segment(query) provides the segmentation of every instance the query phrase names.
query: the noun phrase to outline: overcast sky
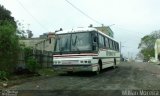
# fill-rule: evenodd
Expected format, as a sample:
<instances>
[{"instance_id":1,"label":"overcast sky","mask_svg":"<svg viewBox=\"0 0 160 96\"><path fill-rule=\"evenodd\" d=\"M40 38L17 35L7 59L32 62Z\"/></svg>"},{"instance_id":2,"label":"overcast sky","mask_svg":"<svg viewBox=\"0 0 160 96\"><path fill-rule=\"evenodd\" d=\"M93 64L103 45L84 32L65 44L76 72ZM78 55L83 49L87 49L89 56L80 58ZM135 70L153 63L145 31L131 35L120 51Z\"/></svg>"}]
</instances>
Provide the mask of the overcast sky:
<instances>
[{"instance_id":1,"label":"overcast sky","mask_svg":"<svg viewBox=\"0 0 160 96\"><path fill-rule=\"evenodd\" d=\"M122 42L122 53L126 56L135 56L139 50L137 49L141 38L145 35L151 33L152 31L159 30L160 28L160 10L159 12L160 6L160 0L67 0L69 1L84 12L85 13L97 21L107 26L114 24L116 25L111 26L111 28L114 32L114 38L120 42ZM0 0L0 4L5 5L3 6L12 12L12 16L17 20L24 24L26 28L28 28L27 24L30 24L29 29L33 31L34 37L38 37L40 35L46 32L52 31L53 32L59 28L68 29L79 27L86 27L91 24L93 24L93 26L102 26L92 20L91 20L75 9L69 4L64 0Z\"/></svg>"}]
</instances>

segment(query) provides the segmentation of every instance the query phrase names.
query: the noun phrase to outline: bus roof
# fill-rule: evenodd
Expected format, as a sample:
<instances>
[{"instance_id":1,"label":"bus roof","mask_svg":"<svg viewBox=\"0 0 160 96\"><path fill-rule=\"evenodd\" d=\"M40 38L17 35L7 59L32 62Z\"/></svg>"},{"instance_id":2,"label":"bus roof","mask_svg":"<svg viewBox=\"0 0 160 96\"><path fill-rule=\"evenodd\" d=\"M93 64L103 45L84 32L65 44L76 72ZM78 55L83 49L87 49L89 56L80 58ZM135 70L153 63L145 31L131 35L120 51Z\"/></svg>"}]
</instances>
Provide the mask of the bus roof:
<instances>
[{"instance_id":1,"label":"bus roof","mask_svg":"<svg viewBox=\"0 0 160 96\"><path fill-rule=\"evenodd\" d=\"M95 28L91 27L93 28L75 28L73 29L60 31L56 32L57 36L59 34L63 34L72 33L85 32L96 31L101 34L115 41L117 40L115 40L111 37L100 31Z\"/></svg>"},{"instance_id":2,"label":"bus roof","mask_svg":"<svg viewBox=\"0 0 160 96\"><path fill-rule=\"evenodd\" d=\"M93 31L97 31L97 29L93 28L73 28L75 29L65 30L56 32L56 34L60 34L71 33L76 33L80 32Z\"/></svg>"}]
</instances>

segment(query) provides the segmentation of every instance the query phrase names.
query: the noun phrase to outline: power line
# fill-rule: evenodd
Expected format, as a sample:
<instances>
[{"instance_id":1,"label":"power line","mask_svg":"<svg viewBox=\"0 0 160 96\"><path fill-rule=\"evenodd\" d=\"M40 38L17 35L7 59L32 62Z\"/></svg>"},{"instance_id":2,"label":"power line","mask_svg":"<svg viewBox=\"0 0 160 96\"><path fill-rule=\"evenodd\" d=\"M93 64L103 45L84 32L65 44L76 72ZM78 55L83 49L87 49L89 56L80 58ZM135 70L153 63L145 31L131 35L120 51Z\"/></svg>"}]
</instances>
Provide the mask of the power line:
<instances>
[{"instance_id":1,"label":"power line","mask_svg":"<svg viewBox=\"0 0 160 96\"><path fill-rule=\"evenodd\" d=\"M68 3L74 8L85 16L91 20L97 23L102 25L103 24L99 22L88 15L81 10L77 7L67 0L64 0Z\"/></svg>"},{"instance_id":2,"label":"power line","mask_svg":"<svg viewBox=\"0 0 160 96\"><path fill-rule=\"evenodd\" d=\"M46 27L45 27L32 15L23 5L19 0L17 0L18 2L21 6L33 19L34 21L35 19L35 22L39 24L45 31L47 30L48 31Z\"/></svg>"}]
</instances>

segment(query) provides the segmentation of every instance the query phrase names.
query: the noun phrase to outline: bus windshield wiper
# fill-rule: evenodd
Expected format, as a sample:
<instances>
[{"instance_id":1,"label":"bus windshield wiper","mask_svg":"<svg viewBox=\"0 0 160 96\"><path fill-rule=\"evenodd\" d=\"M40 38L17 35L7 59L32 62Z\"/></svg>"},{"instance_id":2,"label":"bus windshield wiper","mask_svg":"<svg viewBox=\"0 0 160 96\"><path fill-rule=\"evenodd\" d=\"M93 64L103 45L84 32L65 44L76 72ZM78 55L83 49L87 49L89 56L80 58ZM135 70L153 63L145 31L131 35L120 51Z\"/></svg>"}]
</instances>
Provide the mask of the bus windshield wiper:
<instances>
[{"instance_id":1,"label":"bus windshield wiper","mask_svg":"<svg viewBox=\"0 0 160 96\"><path fill-rule=\"evenodd\" d=\"M80 51L77 45L76 46L77 41L77 37L78 39L77 34L75 40L74 45L76 48L79 54L80 54Z\"/></svg>"}]
</instances>

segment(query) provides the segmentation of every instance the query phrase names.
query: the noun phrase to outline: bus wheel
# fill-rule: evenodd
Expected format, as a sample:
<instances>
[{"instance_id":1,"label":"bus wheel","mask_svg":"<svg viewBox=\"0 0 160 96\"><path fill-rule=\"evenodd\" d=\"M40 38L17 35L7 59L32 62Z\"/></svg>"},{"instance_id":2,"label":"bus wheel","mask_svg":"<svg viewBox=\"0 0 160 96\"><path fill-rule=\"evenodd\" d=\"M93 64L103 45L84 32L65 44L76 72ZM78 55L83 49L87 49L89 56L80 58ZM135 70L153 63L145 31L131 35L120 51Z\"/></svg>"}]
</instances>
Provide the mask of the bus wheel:
<instances>
[{"instance_id":1,"label":"bus wheel","mask_svg":"<svg viewBox=\"0 0 160 96\"><path fill-rule=\"evenodd\" d=\"M95 71L95 75L101 74L100 73L100 64L98 64L97 67L97 71Z\"/></svg>"},{"instance_id":2,"label":"bus wheel","mask_svg":"<svg viewBox=\"0 0 160 96\"><path fill-rule=\"evenodd\" d=\"M114 63L113 68L115 69L117 67L116 64L116 59L114 57Z\"/></svg>"}]
</instances>

